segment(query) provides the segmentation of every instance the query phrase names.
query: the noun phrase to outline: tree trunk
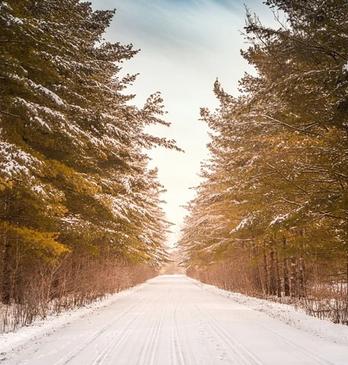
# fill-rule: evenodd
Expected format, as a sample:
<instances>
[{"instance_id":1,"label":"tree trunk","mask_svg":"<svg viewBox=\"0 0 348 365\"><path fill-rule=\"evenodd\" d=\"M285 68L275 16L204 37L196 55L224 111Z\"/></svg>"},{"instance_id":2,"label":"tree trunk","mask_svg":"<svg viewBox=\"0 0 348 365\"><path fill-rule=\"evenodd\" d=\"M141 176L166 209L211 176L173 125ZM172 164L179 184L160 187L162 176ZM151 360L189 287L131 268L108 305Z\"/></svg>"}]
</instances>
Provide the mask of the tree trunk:
<instances>
[{"instance_id":1,"label":"tree trunk","mask_svg":"<svg viewBox=\"0 0 348 365\"><path fill-rule=\"evenodd\" d=\"M290 286L289 277L288 260L286 256L286 253L284 252L283 265L283 273L284 291L284 296L286 296L286 297L290 296ZM286 251L285 250L287 243L285 236L283 239L283 245L284 251Z\"/></svg>"},{"instance_id":2,"label":"tree trunk","mask_svg":"<svg viewBox=\"0 0 348 365\"><path fill-rule=\"evenodd\" d=\"M266 246L264 243L263 254L263 263L264 269L265 281L264 279L266 295L268 295L270 293L269 288L269 279L268 264L267 259Z\"/></svg>"},{"instance_id":3,"label":"tree trunk","mask_svg":"<svg viewBox=\"0 0 348 365\"><path fill-rule=\"evenodd\" d=\"M305 271L304 260L302 256L299 260L299 279L298 277L299 285L298 296L301 298L305 297Z\"/></svg>"},{"instance_id":4,"label":"tree trunk","mask_svg":"<svg viewBox=\"0 0 348 365\"><path fill-rule=\"evenodd\" d=\"M275 253L273 248L272 246L270 253L270 267L269 272L270 282L269 287L270 285L270 294L272 295L276 295L277 293L276 273L275 264Z\"/></svg>"},{"instance_id":5,"label":"tree trunk","mask_svg":"<svg viewBox=\"0 0 348 365\"><path fill-rule=\"evenodd\" d=\"M290 258L290 293L291 297L296 297L297 295L297 284L296 265L296 260L293 255Z\"/></svg>"},{"instance_id":6,"label":"tree trunk","mask_svg":"<svg viewBox=\"0 0 348 365\"><path fill-rule=\"evenodd\" d=\"M282 295L281 286L281 282L279 268L279 262L278 251L276 251L275 256L276 274L276 278L277 292L277 296L280 298Z\"/></svg>"},{"instance_id":7,"label":"tree trunk","mask_svg":"<svg viewBox=\"0 0 348 365\"><path fill-rule=\"evenodd\" d=\"M3 245L4 245L3 249L2 272L2 281L1 296L1 300L3 304L10 304L11 300L11 266L10 262L11 256L11 250L10 241L7 235L6 230L4 233Z\"/></svg>"}]
</instances>

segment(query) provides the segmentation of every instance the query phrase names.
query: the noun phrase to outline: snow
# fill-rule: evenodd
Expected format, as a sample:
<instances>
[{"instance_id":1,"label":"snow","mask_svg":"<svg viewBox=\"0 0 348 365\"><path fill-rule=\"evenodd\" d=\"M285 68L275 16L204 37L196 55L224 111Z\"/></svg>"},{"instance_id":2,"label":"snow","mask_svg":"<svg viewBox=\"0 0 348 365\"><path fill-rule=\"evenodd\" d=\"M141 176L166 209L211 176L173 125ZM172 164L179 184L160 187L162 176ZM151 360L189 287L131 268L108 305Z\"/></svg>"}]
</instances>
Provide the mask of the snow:
<instances>
[{"instance_id":1,"label":"snow","mask_svg":"<svg viewBox=\"0 0 348 365\"><path fill-rule=\"evenodd\" d=\"M43 127L50 131L52 131L52 130L48 124L43 121L43 119L37 116L35 116L34 119L35 120Z\"/></svg>"},{"instance_id":2,"label":"snow","mask_svg":"<svg viewBox=\"0 0 348 365\"><path fill-rule=\"evenodd\" d=\"M19 175L23 175L30 176L29 168L31 168L35 165L40 165L39 161L31 155L25 152L14 145L4 141L0 141L0 171L8 178L12 178Z\"/></svg>"},{"instance_id":3,"label":"snow","mask_svg":"<svg viewBox=\"0 0 348 365\"><path fill-rule=\"evenodd\" d=\"M53 117L58 118L62 120L65 120L64 114L52 109L33 102L28 101L20 97L15 97L14 100L20 103L24 106L32 113L36 115L38 111L44 112L45 113Z\"/></svg>"},{"instance_id":4,"label":"snow","mask_svg":"<svg viewBox=\"0 0 348 365\"><path fill-rule=\"evenodd\" d=\"M63 328L71 322L81 320L89 316L98 315L98 310L100 310L111 305L117 301L121 300L137 290L140 290L141 284L132 288L127 289L119 293L117 293L96 301L81 308L75 308L64 312L58 315L49 315L46 319L40 320L36 320L32 325L18 329L16 332L12 332L0 334L0 353L3 353L11 351L20 347L27 343L29 344L39 338L48 336L52 334L60 328Z\"/></svg>"},{"instance_id":5,"label":"snow","mask_svg":"<svg viewBox=\"0 0 348 365\"><path fill-rule=\"evenodd\" d=\"M22 25L24 24L23 20L10 14L8 14L6 15L8 20L7 25L11 26L11 23L15 24Z\"/></svg>"},{"instance_id":6,"label":"snow","mask_svg":"<svg viewBox=\"0 0 348 365\"><path fill-rule=\"evenodd\" d=\"M102 204L109 209L112 214L116 217L120 219L127 221L125 222L130 222L130 221L127 215L128 214L128 210L127 201L126 202L122 199L118 197L115 197L110 194L95 194L95 198Z\"/></svg>"},{"instance_id":7,"label":"snow","mask_svg":"<svg viewBox=\"0 0 348 365\"><path fill-rule=\"evenodd\" d=\"M56 117L58 114L62 115L48 108L32 102L30 102L20 97L14 97L15 101L19 103L25 107L33 116L32 120L38 121L40 125L50 131L52 131L51 127L44 120L38 116L38 112L41 111Z\"/></svg>"},{"instance_id":8,"label":"snow","mask_svg":"<svg viewBox=\"0 0 348 365\"><path fill-rule=\"evenodd\" d=\"M38 84L33 81L29 79L27 80L29 84L29 85L43 94L44 94L47 96L58 105L63 106L64 104L63 100L55 93L47 88L40 84Z\"/></svg>"},{"instance_id":9,"label":"snow","mask_svg":"<svg viewBox=\"0 0 348 365\"><path fill-rule=\"evenodd\" d=\"M231 203L235 205L240 205L248 203L248 200L240 200L242 201L235 200L231 200Z\"/></svg>"},{"instance_id":10,"label":"snow","mask_svg":"<svg viewBox=\"0 0 348 365\"><path fill-rule=\"evenodd\" d=\"M343 70L344 72L348 72L348 60L347 63L343 66Z\"/></svg>"},{"instance_id":11,"label":"snow","mask_svg":"<svg viewBox=\"0 0 348 365\"><path fill-rule=\"evenodd\" d=\"M197 285L201 286L205 290L228 298L240 304L245 305L254 310L262 312L291 326L303 331L333 342L346 345L348 346L348 326L334 323L328 320L320 320L314 317L308 315L301 309L291 305L274 302L267 300L251 297L238 293L227 291L216 287L212 285L205 284L195 281Z\"/></svg>"},{"instance_id":12,"label":"snow","mask_svg":"<svg viewBox=\"0 0 348 365\"><path fill-rule=\"evenodd\" d=\"M78 226L77 225L81 224L81 220L80 216L71 214L71 215L64 217L61 218L61 221L66 223L66 224L74 226L74 225Z\"/></svg>"},{"instance_id":13,"label":"snow","mask_svg":"<svg viewBox=\"0 0 348 365\"><path fill-rule=\"evenodd\" d=\"M46 191L45 191L43 186L41 185L36 185L32 187L32 191L33 191L38 194L40 195L47 196Z\"/></svg>"},{"instance_id":14,"label":"snow","mask_svg":"<svg viewBox=\"0 0 348 365\"><path fill-rule=\"evenodd\" d=\"M0 9L3 8L5 8L12 9L7 2L4 1L0 3Z\"/></svg>"},{"instance_id":15,"label":"snow","mask_svg":"<svg viewBox=\"0 0 348 365\"><path fill-rule=\"evenodd\" d=\"M230 234L237 232L249 226L253 221L254 220L252 216L248 216L248 217L242 219L238 225L232 230L231 229Z\"/></svg>"},{"instance_id":16,"label":"snow","mask_svg":"<svg viewBox=\"0 0 348 365\"><path fill-rule=\"evenodd\" d=\"M269 225L271 226L282 223L283 222L287 219L289 218L289 214L282 214L284 215L279 215L275 216L273 220L271 221Z\"/></svg>"},{"instance_id":17,"label":"snow","mask_svg":"<svg viewBox=\"0 0 348 365\"><path fill-rule=\"evenodd\" d=\"M200 283L183 275L162 275L128 291L114 295L87 308L77 310L7 335L0 337L1 364L53 365L74 364L112 365L133 364L145 365L188 364L212 365L216 364L255 365L316 365L346 365L348 357L348 327L337 325L310 317L289 307L223 291L214 287Z\"/></svg>"},{"instance_id":18,"label":"snow","mask_svg":"<svg viewBox=\"0 0 348 365\"><path fill-rule=\"evenodd\" d=\"M12 73L8 73L7 76L12 79L14 80L21 81L28 85L35 90L46 96L59 106L64 106L65 104L63 100L55 93L42 85L37 83L30 79L21 77L19 75ZM18 100L22 101L23 103L27 103L27 107L31 109L34 104L35 103L30 104L23 99L22 98L18 98ZM29 72L22 67L21 68L25 73Z\"/></svg>"}]
</instances>

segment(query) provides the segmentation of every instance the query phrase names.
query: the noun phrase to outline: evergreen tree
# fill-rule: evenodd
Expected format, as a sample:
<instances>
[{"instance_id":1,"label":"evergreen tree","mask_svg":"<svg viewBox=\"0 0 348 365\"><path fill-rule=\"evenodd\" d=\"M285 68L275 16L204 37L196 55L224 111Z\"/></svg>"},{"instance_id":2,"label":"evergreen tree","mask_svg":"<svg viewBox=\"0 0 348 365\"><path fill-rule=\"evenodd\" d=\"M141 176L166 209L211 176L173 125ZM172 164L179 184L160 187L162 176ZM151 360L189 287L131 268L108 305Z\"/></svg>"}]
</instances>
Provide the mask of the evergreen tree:
<instances>
[{"instance_id":1,"label":"evergreen tree","mask_svg":"<svg viewBox=\"0 0 348 365\"><path fill-rule=\"evenodd\" d=\"M106 42L102 36L111 21L115 11L93 11L90 4L76 0L55 1L11 0L1 3L0 14L1 43L0 62L1 89L0 94L0 149L0 172L2 259L2 299L4 303L24 300L27 283L32 282L37 273L51 278L47 296L58 295L56 291L68 282L73 282L82 271L90 282L97 279L93 270L108 262L143 263L154 266L166 257L163 252L164 232L168 227L158 202L160 187L155 173L147 169L148 158L143 150L159 146L176 149L175 142L146 134L145 127L152 124L169 124L162 120L163 104L159 94L151 95L142 109L131 105L132 96L124 94L125 89L135 80L135 76L120 77L121 63L137 54L133 46Z\"/></svg>"},{"instance_id":2,"label":"evergreen tree","mask_svg":"<svg viewBox=\"0 0 348 365\"><path fill-rule=\"evenodd\" d=\"M264 27L255 15L248 13L246 31L250 47L241 53L257 72L255 76L247 74L240 81L241 96L235 98L229 95L216 82L215 93L221 105L213 114L203 108L201 115L213 132L210 145L211 159L203 171L204 181L198 189L198 197L193 201L183 234L182 243L192 272L206 280L215 280L221 285L227 285L230 289L282 296L337 297L336 288L341 287L337 307L345 307L346 293L343 283L348 282L347 261L348 248L347 225L347 109L348 9L345 1L291 1L274 0L266 2L271 7L284 13L285 21L278 20L278 29ZM347 315L345 310L328 308L326 312L336 320L344 321ZM210 225L199 223L209 217Z\"/></svg>"}]
</instances>

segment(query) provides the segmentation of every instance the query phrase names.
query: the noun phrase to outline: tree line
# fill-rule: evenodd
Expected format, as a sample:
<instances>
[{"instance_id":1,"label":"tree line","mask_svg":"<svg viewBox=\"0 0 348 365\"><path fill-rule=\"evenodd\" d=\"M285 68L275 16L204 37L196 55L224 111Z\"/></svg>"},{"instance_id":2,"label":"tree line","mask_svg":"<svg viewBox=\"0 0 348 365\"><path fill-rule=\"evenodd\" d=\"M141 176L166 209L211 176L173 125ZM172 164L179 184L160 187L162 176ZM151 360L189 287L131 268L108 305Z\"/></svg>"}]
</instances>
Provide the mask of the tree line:
<instances>
[{"instance_id":1,"label":"tree line","mask_svg":"<svg viewBox=\"0 0 348 365\"><path fill-rule=\"evenodd\" d=\"M171 149L177 149L174 141L156 137L145 132L147 126L157 124L169 125L163 119L163 101L158 93L149 96L144 106L140 108L132 104L133 95L127 95L126 88L136 80L134 75L121 75L122 63L132 58L137 52L131 44L111 43L102 38L114 15L114 11L94 11L89 3L76 0L8 0L0 2L0 254L0 289L2 326L5 330L30 322L38 316L45 316L47 312L82 304L108 293L114 292L142 281L155 274L158 266L168 258L163 245L169 225L162 210L160 194L163 189L157 179L157 170L149 168L147 150L160 146Z\"/></svg>"},{"instance_id":2,"label":"tree line","mask_svg":"<svg viewBox=\"0 0 348 365\"><path fill-rule=\"evenodd\" d=\"M348 323L348 117L348 3L343 0L268 0L264 3L273 10L276 22L274 27L264 26L255 14L247 12L245 36L249 46L240 53L255 69L256 73L244 75L239 84L240 94L236 96L229 95L217 80L213 89L220 106L215 110L201 109L201 118L211 128L210 158L202 167L202 182L196 189L197 195L190 204L180 244L184 252L188 273L204 281L232 290L253 295L300 303L308 312L321 318L329 318L336 322Z\"/></svg>"}]
</instances>

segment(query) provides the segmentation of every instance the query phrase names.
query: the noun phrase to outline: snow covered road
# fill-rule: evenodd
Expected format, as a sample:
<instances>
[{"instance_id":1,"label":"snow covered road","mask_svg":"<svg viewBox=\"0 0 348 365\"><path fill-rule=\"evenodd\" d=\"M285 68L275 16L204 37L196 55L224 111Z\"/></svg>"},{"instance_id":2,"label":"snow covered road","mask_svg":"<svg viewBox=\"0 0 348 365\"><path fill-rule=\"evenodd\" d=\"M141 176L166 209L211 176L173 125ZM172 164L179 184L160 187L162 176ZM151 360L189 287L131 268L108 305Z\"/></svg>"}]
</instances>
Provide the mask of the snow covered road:
<instances>
[{"instance_id":1,"label":"snow covered road","mask_svg":"<svg viewBox=\"0 0 348 365\"><path fill-rule=\"evenodd\" d=\"M168 365L173 364L184 365L212 365L216 364L251 365L348 365L348 346L337 344L291 327L262 313L208 290L183 275L161 276L151 280L106 306L72 321L57 329L53 333L30 341L14 351L0 354L1 364L52 365Z\"/></svg>"}]
</instances>

